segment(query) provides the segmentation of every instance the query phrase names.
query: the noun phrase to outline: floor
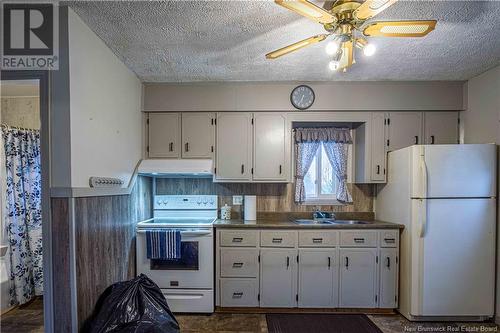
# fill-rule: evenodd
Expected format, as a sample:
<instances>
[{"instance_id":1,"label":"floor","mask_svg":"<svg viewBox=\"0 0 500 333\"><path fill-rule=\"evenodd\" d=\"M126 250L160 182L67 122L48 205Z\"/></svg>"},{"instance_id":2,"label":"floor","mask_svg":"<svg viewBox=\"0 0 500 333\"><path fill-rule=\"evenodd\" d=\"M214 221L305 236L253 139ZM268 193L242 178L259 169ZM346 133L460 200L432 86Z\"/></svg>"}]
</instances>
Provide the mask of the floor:
<instances>
[{"instance_id":1,"label":"floor","mask_svg":"<svg viewBox=\"0 0 500 333\"><path fill-rule=\"evenodd\" d=\"M186 333L237 333L267 333L267 325L265 315L261 314L238 314L217 313L210 315L176 315L177 319L181 327L181 332ZM399 315L369 315L368 317L385 333L428 332L500 332L500 327L492 323L422 323L410 322ZM27 305L8 312L0 317L0 332L5 333L20 333L43 332L43 303L41 299L37 299Z\"/></svg>"}]
</instances>

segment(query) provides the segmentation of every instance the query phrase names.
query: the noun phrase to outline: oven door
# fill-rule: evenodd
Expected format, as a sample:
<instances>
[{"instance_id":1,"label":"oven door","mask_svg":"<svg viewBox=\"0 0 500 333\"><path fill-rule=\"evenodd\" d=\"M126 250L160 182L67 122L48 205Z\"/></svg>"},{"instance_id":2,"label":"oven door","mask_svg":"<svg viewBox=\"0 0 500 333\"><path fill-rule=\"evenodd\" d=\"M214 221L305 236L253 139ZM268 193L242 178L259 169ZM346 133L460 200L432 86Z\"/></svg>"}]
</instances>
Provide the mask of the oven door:
<instances>
[{"instance_id":1,"label":"oven door","mask_svg":"<svg viewBox=\"0 0 500 333\"><path fill-rule=\"evenodd\" d=\"M147 259L146 250L146 231L139 229L137 233L137 274L143 273L153 280L160 288L178 288L213 289L213 229L200 229L181 230L181 258L177 260L155 260Z\"/></svg>"}]
</instances>

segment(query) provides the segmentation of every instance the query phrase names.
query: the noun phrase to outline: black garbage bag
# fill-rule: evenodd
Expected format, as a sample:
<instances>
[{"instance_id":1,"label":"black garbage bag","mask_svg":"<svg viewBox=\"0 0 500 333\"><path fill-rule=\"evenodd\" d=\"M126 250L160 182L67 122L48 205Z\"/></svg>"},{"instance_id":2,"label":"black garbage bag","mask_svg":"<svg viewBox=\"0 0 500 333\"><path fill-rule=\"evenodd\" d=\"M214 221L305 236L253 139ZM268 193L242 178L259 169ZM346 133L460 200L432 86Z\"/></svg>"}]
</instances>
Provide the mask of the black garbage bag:
<instances>
[{"instance_id":1,"label":"black garbage bag","mask_svg":"<svg viewBox=\"0 0 500 333\"><path fill-rule=\"evenodd\" d=\"M107 332L142 333L176 333L180 332L178 323L168 306L166 299L157 285L145 275L142 274L132 280L116 283L107 288L100 297L97 303L93 314L85 324L82 332L101 333Z\"/></svg>"}]
</instances>

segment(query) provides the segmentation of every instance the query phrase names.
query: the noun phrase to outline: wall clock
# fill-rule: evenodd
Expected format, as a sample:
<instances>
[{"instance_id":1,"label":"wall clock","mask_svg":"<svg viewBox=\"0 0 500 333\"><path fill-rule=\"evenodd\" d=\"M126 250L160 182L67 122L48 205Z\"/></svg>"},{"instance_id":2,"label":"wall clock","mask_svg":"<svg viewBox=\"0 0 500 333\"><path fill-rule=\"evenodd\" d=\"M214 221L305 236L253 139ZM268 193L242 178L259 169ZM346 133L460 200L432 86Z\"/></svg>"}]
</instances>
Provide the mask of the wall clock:
<instances>
[{"instance_id":1,"label":"wall clock","mask_svg":"<svg viewBox=\"0 0 500 333\"><path fill-rule=\"evenodd\" d=\"M292 105L296 108L300 110L304 110L310 108L314 102L315 98L314 90L313 92L312 88L306 85L300 85L293 89L291 93L290 98Z\"/></svg>"}]
</instances>

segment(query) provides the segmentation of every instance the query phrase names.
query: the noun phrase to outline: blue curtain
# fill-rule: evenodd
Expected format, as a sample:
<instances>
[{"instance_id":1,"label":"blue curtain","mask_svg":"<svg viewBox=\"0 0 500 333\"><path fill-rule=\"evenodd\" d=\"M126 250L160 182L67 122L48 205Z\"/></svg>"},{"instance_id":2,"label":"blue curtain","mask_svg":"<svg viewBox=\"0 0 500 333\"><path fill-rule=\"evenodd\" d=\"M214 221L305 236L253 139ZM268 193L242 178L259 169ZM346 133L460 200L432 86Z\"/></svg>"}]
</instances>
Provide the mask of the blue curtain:
<instances>
[{"instance_id":1,"label":"blue curtain","mask_svg":"<svg viewBox=\"0 0 500 333\"><path fill-rule=\"evenodd\" d=\"M5 224L9 246L11 291L11 305L25 303L35 296L43 294L42 228L41 209L41 171L40 148L40 135L38 130L24 130L2 126L2 133L4 144L6 175L6 201Z\"/></svg>"}]
</instances>

